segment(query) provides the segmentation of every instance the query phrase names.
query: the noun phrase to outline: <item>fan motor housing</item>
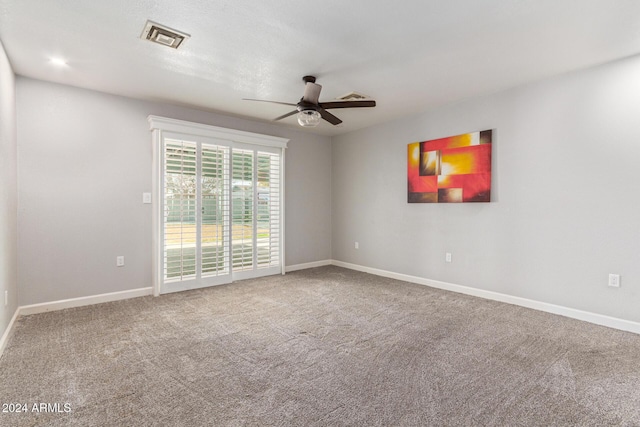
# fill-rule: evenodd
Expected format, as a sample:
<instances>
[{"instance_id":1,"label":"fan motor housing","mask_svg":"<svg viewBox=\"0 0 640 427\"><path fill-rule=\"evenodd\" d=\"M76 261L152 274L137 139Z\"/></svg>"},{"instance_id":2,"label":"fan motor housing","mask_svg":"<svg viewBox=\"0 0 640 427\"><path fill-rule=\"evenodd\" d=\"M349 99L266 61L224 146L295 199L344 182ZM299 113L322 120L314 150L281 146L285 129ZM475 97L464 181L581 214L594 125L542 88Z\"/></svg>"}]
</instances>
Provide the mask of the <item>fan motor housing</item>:
<instances>
[{"instance_id":1,"label":"fan motor housing","mask_svg":"<svg viewBox=\"0 0 640 427\"><path fill-rule=\"evenodd\" d=\"M318 105L302 100L296 105L297 110L300 112L309 110L318 111L319 107Z\"/></svg>"}]
</instances>

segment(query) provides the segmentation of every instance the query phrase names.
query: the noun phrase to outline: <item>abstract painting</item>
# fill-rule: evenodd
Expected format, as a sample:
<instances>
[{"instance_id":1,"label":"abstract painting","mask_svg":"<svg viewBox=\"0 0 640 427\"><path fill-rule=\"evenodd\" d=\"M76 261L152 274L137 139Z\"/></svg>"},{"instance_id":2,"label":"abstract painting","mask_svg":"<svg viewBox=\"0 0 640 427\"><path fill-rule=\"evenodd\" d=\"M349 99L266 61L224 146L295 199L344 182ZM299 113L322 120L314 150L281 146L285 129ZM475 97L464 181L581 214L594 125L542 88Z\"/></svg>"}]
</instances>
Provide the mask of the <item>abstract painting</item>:
<instances>
[{"instance_id":1,"label":"abstract painting","mask_svg":"<svg viewBox=\"0 0 640 427\"><path fill-rule=\"evenodd\" d=\"M490 202L491 184L491 164L492 130L487 130L427 141L412 143L408 145L408 203L452 203L475 202Z\"/></svg>"}]
</instances>

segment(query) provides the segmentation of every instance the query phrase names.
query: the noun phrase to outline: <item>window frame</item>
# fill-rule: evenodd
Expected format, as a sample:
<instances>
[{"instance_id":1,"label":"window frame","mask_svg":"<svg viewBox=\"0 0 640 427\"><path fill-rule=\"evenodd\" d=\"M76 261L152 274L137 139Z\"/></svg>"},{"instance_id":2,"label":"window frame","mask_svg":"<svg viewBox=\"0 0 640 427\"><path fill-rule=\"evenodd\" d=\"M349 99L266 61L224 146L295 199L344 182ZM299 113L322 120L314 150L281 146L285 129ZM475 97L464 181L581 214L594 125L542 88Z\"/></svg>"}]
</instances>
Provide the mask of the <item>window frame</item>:
<instances>
[{"instance_id":1,"label":"window frame","mask_svg":"<svg viewBox=\"0 0 640 427\"><path fill-rule=\"evenodd\" d=\"M148 119L152 136L153 155L152 200L152 208L153 212L152 223L153 267L152 271L153 291L154 296L160 295L162 286L164 282L163 259L164 255L163 238L163 176L164 140L166 135L174 136L180 134L187 138L191 137L195 138L202 137L220 141L231 148L243 149L247 147L253 147L253 149L280 153L280 204L279 208L280 230L280 239L279 243L280 261L279 267L281 274L285 274L285 153L289 139L192 122L151 115Z\"/></svg>"}]
</instances>

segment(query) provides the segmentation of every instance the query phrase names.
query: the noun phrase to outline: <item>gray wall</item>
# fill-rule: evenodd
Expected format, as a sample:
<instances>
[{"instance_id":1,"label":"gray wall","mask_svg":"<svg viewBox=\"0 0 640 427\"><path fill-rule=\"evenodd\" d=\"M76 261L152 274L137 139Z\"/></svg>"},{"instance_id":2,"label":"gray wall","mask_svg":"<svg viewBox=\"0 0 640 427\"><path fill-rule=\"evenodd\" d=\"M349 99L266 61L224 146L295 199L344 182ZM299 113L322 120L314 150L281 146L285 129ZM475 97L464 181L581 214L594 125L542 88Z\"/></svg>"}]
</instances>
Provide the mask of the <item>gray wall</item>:
<instances>
[{"instance_id":1,"label":"gray wall","mask_svg":"<svg viewBox=\"0 0 640 427\"><path fill-rule=\"evenodd\" d=\"M332 251L333 259L379 269L483 289L640 322L640 139L640 56L550 79L504 92L465 101L419 115L333 138L333 202ZM492 203L473 204L407 204L407 143L494 128ZM621 274L621 289L607 287L608 273ZM445 264L445 252L452 252L453 263ZM360 250L354 249L354 241L360 242Z\"/></svg>"},{"instance_id":2,"label":"gray wall","mask_svg":"<svg viewBox=\"0 0 640 427\"><path fill-rule=\"evenodd\" d=\"M636 57L550 79L516 89L458 103L437 110L330 139L287 128L158 103L146 102L18 77L17 81L18 127L18 281L22 305L151 286L151 206L141 204L141 193L151 189L151 142L146 117L153 114L288 138L286 194L287 266L332 258L380 269L484 289L640 322L640 193L637 182L640 124L636 114L640 109L640 58ZM484 129L495 129L492 204L410 205L406 202L406 155L407 143ZM15 109L12 105L13 74L3 54L0 58L2 170L0 217L2 285L15 294L15 159ZM615 289L606 286L608 272L622 275L622 288ZM15 310L15 298L0 319L4 326ZM115 255L125 255L127 264L123 269L115 267ZM444 263L444 252L453 252L453 263Z\"/></svg>"},{"instance_id":3,"label":"gray wall","mask_svg":"<svg viewBox=\"0 0 640 427\"><path fill-rule=\"evenodd\" d=\"M176 106L142 101L19 77L17 81L18 141L18 231L18 278L21 305L53 301L151 286L151 205L142 204L142 193L151 191L152 145L147 116L151 114L281 137L290 138L286 156L286 264L291 265L331 258L331 139L266 123L254 122ZM116 255L125 255L126 265L122 269L115 266Z\"/></svg>"},{"instance_id":4,"label":"gray wall","mask_svg":"<svg viewBox=\"0 0 640 427\"><path fill-rule=\"evenodd\" d=\"M0 337L4 333L18 305L17 274L17 182L16 129L16 102L15 77L3 47L0 42ZM9 292L8 306L4 305L5 290Z\"/></svg>"}]
</instances>

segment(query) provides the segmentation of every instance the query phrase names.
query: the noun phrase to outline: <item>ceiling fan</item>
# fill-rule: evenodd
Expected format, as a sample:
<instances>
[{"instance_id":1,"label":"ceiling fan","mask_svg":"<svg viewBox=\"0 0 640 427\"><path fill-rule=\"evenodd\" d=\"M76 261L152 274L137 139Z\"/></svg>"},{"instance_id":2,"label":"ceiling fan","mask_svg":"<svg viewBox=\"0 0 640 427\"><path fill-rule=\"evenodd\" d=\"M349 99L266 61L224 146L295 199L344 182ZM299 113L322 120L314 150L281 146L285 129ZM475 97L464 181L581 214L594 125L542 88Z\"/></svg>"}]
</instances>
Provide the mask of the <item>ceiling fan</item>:
<instances>
[{"instance_id":1,"label":"ceiling fan","mask_svg":"<svg viewBox=\"0 0 640 427\"><path fill-rule=\"evenodd\" d=\"M244 100L267 102L296 107L296 109L274 119L274 121L280 120L297 113L298 123L304 127L313 127L317 126L321 118L336 126L343 122L339 118L327 111L328 109L347 108L375 107L377 103L373 100L356 100L352 101L344 100L331 101L322 103L318 101L322 86L315 83L316 79L314 76L304 76L305 88L304 95L297 104L273 101L253 99L246 99Z\"/></svg>"}]
</instances>

